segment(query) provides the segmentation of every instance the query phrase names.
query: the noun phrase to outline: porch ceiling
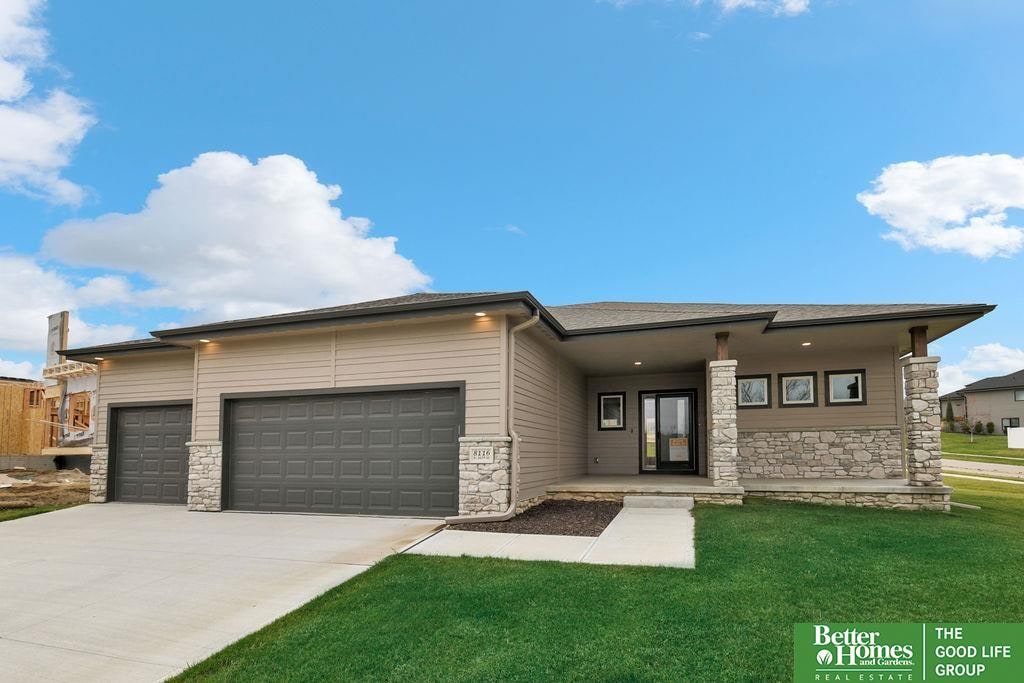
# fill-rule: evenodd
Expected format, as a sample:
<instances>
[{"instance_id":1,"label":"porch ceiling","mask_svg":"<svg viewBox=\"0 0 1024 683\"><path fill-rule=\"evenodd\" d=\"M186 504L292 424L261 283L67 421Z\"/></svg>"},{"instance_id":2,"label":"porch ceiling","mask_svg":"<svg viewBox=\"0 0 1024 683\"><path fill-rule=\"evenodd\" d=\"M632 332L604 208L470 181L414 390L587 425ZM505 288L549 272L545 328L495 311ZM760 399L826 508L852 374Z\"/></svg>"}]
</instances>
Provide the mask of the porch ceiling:
<instances>
[{"instance_id":1,"label":"porch ceiling","mask_svg":"<svg viewBox=\"0 0 1024 683\"><path fill-rule=\"evenodd\" d=\"M918 325L927 325L929 341L941 337L973 320L977 316L951 316L917 319L775 328L765 329L764 321L754 321L641 331L599 334L568 338L559 344L560 351L586 373L592 375L617 375L631 373L652 373L702 370L705 362L715 358L715 332L728 331L730 356L742 361L744 357L798 353L810 350L821 352L836 352L874 347L899 347L900 356L910 352L909 328ZM805 342L812 342L810 347L801 346ZM634 365L639 360L643 365Z\"/></svg>"}]
</instances>

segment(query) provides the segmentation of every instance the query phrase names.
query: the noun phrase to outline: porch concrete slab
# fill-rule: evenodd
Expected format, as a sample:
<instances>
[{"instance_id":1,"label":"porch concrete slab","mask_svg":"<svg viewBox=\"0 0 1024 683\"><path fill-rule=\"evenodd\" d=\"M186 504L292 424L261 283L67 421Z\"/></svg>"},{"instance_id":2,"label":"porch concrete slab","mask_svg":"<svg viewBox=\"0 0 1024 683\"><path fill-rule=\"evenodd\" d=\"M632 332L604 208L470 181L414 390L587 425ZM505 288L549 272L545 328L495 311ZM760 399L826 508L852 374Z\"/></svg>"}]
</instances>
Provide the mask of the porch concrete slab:
<instances>
[{"instance_id":1,"label":"porch concrete slab","mask_svg":"<svg viewBox=\"0 0 1024 683\"><path fill-rule=\"evenodd\" d=\"M694 505L693 497L678 496L638 495L626 495L623 499L623 506L627 508L669 508L692 509Z\"/></svg>"},{"instance_id":2,"label":"porch concrete slab","mask_svg":"<svg viewBox=\"0 0 1024 683\"><path fill-rule=\"evenodd\" d=\"M4 557L18 560L0 564L0 680L91 681L159 681L170 676L368 568L374 562L424 537L435 529L439 522L421 519L188 512L181 506L109 504L88 505L0 523L0 544Z\"/></svg>"},{"instance_id":3,"label":"porch concrete slab","mask_svg":"<svg viewBox=\"0 0 1024 683\"><path fill-rule=\"evenodd\" d=\"M672 495L692 493L705 493L740 494L744 492L742 486L726 487L715 487L708 477L692 475L639 474L635 475L585 475L547 486L547 493L569 492L574 493L613 493L636 494L661 494Z\"/></svg>"},{"instance_id":4,"label":"porch concrete slab","mask_svg":"<svg viewBox=\"0 0 1024 683\"><path fill-rule=\"evenodd\" d=\"M637 508L629 507L622 510L598 538L582 561L594 564L658 566L684 568L693 568L695 564L694 519L689 508Z\"/></svg>"}]
</instances>

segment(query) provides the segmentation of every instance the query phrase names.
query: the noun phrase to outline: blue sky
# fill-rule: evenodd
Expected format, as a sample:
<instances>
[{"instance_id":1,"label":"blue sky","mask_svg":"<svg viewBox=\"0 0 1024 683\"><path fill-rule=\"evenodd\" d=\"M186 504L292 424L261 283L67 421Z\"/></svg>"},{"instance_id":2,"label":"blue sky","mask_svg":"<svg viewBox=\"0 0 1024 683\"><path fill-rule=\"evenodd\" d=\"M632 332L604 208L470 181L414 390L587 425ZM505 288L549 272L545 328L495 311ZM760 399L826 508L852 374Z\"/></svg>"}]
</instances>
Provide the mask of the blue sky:
<instances>
[{"instance_id":1,"label":"blue sky","mask_svg":"<svg viewBox=\"0 0 1024 683\"><path fill-rule=\"evenodd\" d=\"M41 363L46 311L72 308L77 341L98 341L197 320L308 307L422 289L457 291L529 289L548 304L598 300L774 302L983 302L1000 304L996 312L935 345L945 360L944 385L1024 368L1024 305L1021 298L1024 148L1021 132L1024 5L1018 2L749 0L594 2L94 3L5 0L25 9L20 53L0 49L0 59L19 67L32 91L0 83L0 115L40 110L57 91L71 99L53 103L53 139L35 151L33 135L0 126L0 268L0 307L0 371L35 371Z\"/></svg>"}]
</instances>

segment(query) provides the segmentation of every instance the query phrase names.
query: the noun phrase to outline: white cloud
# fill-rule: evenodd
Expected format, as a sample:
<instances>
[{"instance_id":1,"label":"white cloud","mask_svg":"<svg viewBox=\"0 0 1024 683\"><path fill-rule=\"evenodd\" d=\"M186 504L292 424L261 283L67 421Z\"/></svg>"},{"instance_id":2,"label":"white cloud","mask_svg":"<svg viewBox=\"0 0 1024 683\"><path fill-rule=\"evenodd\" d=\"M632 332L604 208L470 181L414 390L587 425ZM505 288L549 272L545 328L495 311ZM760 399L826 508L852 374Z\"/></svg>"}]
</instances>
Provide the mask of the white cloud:
<instances>
[{"instance_id":1,"label":"white cloud","mask_svg":"<svg viewBox=\"0 0 1024 683\"><path fill-rule=\"evenodd\" d=\"M0 348L39 352L45 348L48 315L63 310L75 311L77 308L114 302L102 290L94 291L98 278L78 286L56 270L45 268L32 257L12 254L0 254L0 301L4 302L0 309ZM130 325L91 325L72 314L69 324L69 342L76 346L123 340L137 336L137 331Z\"/></svg>"},{"instance_id":2,"label":"white cloud","mask_svg":"<svg viewBox=\"0 0 1024 683\"><path fill-rule=\"evenodd\" d=\"M707 40L711 38L711 34L704 32L696 31L698 32L692 32L687 35L692 40L697 42L701 42Z\"/></svg>"},{"instance_id":3,"label":"white cloud","mask_svg":"<svg viewBox=\"0 0 1024 683\"><path fill-rule=\"evenodd\" d=\"M1008 224L1007 209L1024 209L1024 159L1004 154L981 154L972 156L947 156L924 162L910 161L890 165L874 180L872 189L858 194L857 198L871 214L882 217L894 229L882 237L895 241L907 250L922 247L941 252L953 251L966 253L980 259L1012 256L1024 248L1024 228Z\"/></svg>"},{"instance_id":4,"label":"white cloud","mask_svg":"<svg viewBox=\"0 0 1024 683\"><path fill-rule=\"evenodd\" d=\"M527 236L527 232L518 226L513 224L509 224L505 226L505 231L520 236Z\"/></svg>"},{"instance_id":5,"label":"white cloud","mask_svg":"<svg viewBox=\"0 0 1024 683\"><path fill-rule=\"evenodd\" d=\"M810 10L810 0L710 0L726 13L744 9L749 9L772 14L776 16L795 16ZM641 3L645 0L597 0L600 2L613 5L618 8ZM704 0L680 0L680 4L686 4L697 6L704 4ZM669 4L672 0L660 0Z\"/></svg>"},{"instance_id":6,"label":"white cloud","mask_svg":"<svg viewBox=\"0 0 1024 683\"><path fill-rule=\"evenodd\" d=\"M810 0L716 0L726 13L740 9L753 9L758 11L767 12L780 16L795 16L807 12L810 8Z\"/></svg>"},{"instance_id":7,"label":"white cloud","mask_svg":"<svg viewBox=\"0 0 1024 683\"><path fill-rule=\"evenodd\" d=\"M36 379L40 377L41 373L34 364L28 361L16 362L0 358L0 376L28 379Z\"/></svg>"},{"instance_id":8,"label":"white cloud","mask_svg":"<svg viewBox=\"0 0 1024 683\"><path fill-rule=\"evenodd\" d=\"M61 176L61 172L70 162L72 153L95 121L84 101L58 88L41 97L32 93L33 86L27 75L32 70L48 66L47 32L40 26L43 0L3 0L0 4L0 187L59 204L79 205L86 194L81 187Z\"/></svg>"},{"instance_id":9,"label":"white cloud","mask_svg":"<svg viewBox=\"0 0 1024 683\"><path fill-rule=\"evenodd\" d=\"M999 343L988 343L971 348L961 362L953 364L940 363L939 369L940 393L942 394L962 388L967 384L991 376L1000 376L1024 369L1024 349L1012 348Z\"/></svg>"},{"instance_id":10,"label":"white cloud","mask_svg":"<svg viewBox=\"0 0 1024 683\"><path fill-rule=\"evenodd\" d=\"M106 214L95 219L68 221L45 235L43 253L70 265L110 269L142 276L153 286L133 295L136 305L172 307L190 311L189 322L250 316L398 295L426 287L430 280L413 263L396 252L395 238L370 236L371 222L365 218L346 217L331 203L341 195L340 187L321 183L300 159L286 155L265 157L254 164L241 155L225 152L212 152L198 156L191 165L162 174L141 211L131 214ZM123 283L105 282L107 297L124 297Z\"/></svg>"}]
</instances>

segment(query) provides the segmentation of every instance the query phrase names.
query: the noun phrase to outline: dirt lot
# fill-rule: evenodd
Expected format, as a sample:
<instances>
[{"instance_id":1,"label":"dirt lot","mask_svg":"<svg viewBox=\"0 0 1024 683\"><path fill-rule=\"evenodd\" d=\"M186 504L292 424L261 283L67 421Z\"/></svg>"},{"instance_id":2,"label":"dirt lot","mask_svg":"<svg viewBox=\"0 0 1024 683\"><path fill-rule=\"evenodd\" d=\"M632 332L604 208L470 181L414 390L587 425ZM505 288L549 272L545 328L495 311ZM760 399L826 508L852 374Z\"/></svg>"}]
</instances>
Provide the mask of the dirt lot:
<instances>
[{"instance_id":1,"label":"dirt lot","mask_svg":"<svg viewBox=\"0 0 1024 683\"><path fill-rule=\"evenodd\" d=\"M463 524L451 527L458 530L500 532L510 533L588 536L597 537L608 526L622 508L621 503L611 502L593 502L550 500L544 502L509 520L500 522Z\"/></svg>"},{"instance_id":2,"label":"dirt lot","mask_svg":"<svg viewBox=\"0 0 1024 683\"><path fill-rule=\"evenodd\" d=\"M27 470L1 470L0 475L0 510L53 505L67 505L87 502L89 490L89 477L78 470L66 470L43 472Z\"/></svg>"}]
</instances>

